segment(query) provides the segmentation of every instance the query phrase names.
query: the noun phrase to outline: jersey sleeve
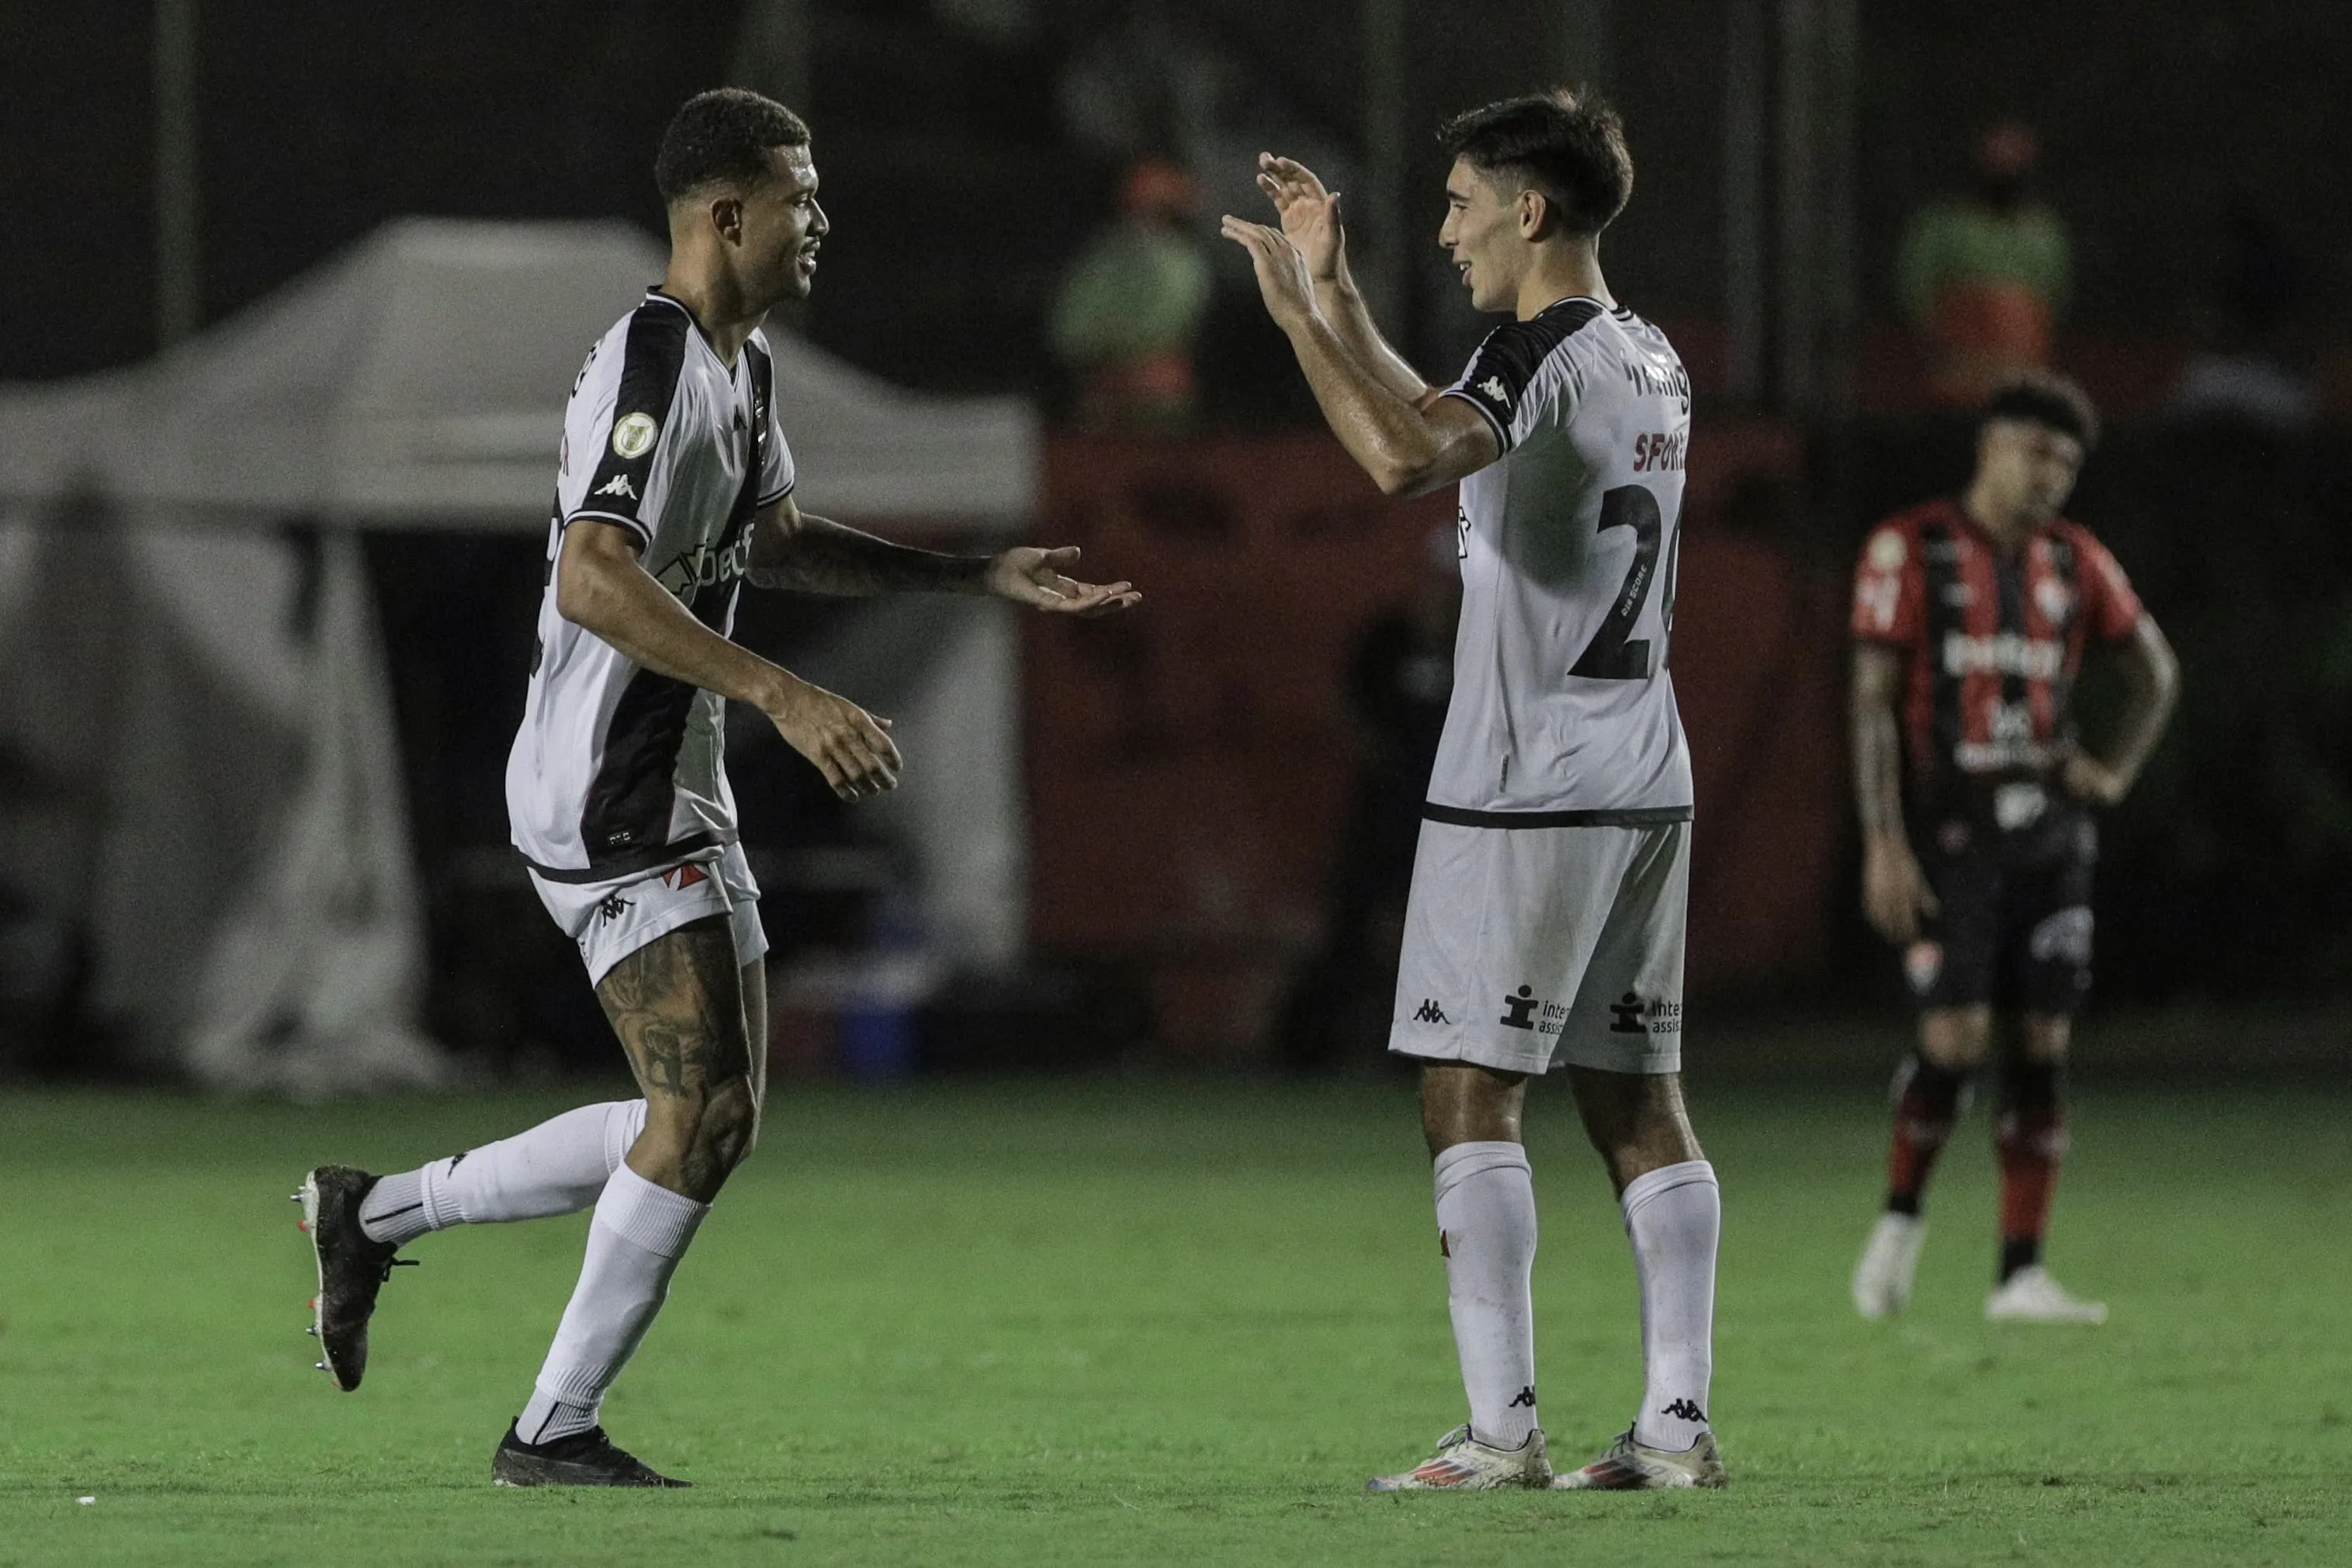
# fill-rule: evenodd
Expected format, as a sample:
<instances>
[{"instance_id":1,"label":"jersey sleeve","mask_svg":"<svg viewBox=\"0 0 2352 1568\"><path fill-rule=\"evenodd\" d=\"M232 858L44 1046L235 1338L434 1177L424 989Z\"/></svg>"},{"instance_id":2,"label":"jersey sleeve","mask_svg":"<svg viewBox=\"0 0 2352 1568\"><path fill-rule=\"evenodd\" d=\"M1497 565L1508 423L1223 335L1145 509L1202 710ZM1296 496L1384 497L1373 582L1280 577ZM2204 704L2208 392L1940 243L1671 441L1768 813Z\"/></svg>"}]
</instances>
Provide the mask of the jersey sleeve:
<instances>
[{"instance_id":1,"label":"jersey sleeve","mask_svg":"<svg viewBox=\"0 0 2352 1568\"><path fill-rule=\"evenodd\" d=\"M625 527L648 545L659 525L659 508L666 492L671 439L686 340L684 318L678 311L646 309L635 315L615 348L609 339L583 371L567 411L563 523L592 519ZM617 352L617 365L598 362Z\"/></svg>"},{"instance_id":2,"label":"jersey sleeve","mask_svg":"<svg viewBox=\"0 0 2352 1568\"><path fill-rule=\"evenodd\" d=\"M761 469L756 504L766 507L792 493L796 484L796 466L784 437L775 397L775 369L772 351L761 355L761 373L755 392L760 405L756 411L761 435Z\"/></svg>"},{"instance_id":3,"label":"jersey sleeve","mask_svg":"<svg viewBox=\"0 0 2352 1568\"><path fill-rule=\"evenodd\" d=\"M1864 545L1855 575L1850 632L1856 641L1907 647L1921 634L1925 582L1916 538L1898 523L1885 523L1874 531Z\"/></svg>"},{"instance_id":4,"label":"jersey sleeve","mask_svg":"<svg viewBox=\"0 0 2352 1568\"><path fill-rule=\"evenodd\" d=\"M2085 530L2077 529L2074 540L2080 566L2078 585L2084 624L2092 639L2109 643L2129 638L2144 613L2144 607L2120 565L2102 543Z\"/></svg>"},{"instance_id":5,"label":"jersey sleeve","mask_svg":"<svg viewBox=\"0 0 2352 1568\"><path fill-rule=\"evenodd\" d=\"M1599 306L1573 300L1527 321L1509 321L1495 329L1481 343L1460 378L1441 394L1467 402L1481 413L1496 434L1501 452L1507 453L1540 425L1562 422L1573 410L1574 375L1543 374L1547 361L1567 337L1598 314Z\"/></svg>"}]
</instances>

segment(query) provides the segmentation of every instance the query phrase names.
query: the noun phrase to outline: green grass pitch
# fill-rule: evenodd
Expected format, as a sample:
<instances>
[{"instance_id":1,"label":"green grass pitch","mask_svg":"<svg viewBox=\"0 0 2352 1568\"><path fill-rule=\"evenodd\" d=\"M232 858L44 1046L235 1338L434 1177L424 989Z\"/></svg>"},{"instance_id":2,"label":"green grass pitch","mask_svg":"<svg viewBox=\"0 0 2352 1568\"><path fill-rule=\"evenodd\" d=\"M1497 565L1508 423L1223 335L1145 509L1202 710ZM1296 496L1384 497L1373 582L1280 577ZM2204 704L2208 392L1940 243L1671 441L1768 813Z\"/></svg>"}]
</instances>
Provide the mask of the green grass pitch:
<instances>
[{"instance_id":1,"label":"green grass pitch","mask_svg":"<svg viewBox=\"0 0 2352 1568\"><path fill-rule=\"evenodd\" d=\"M2114 1307L2104 1330L1992 1327L1977 1315L1991 1259L1991 1179L1981 1110L1948 1153L1918 1299L1904 1322L1866 1325L1845 1304L1845 1275L1874 1206L1885 1113L1872 1083L1838 1092L1707 1088L1692 1091L1727 1201L1714 1408L1733 1479L1722 1494L1364 1497L1365 1475L1413 1462L1461 1413L1423 1162L1407 1086L1127 1080L937 1086L870 1093L782 1086L763 1139L682 1269L667 1312L606 1409L617 1437L698 1488L672 1494L511 1492L488 1485L488 1453L524 1395L575 1271L584 1218L428 1237L386 1289L367 1386L345 1397L311 1369L307 1255L285 1197L307 1164L331 1157L391 1169L514 1129L585 1095L508 1094L312 1109L81 1093L10 1092L0 1113L0 1564L871 1564L1327 1563L2284 1564L2352 1562L2352 1092L2083 1087L2053 1250L2062 1278ZM1539 1086L1529 1131L1545 1229L1537 1281L1543 1410L1558 1459L1578 1464L1627 1421L1639 1390L1633 1282L1615 1208L1557 1086Z\"/></svg>"}]
</instances>

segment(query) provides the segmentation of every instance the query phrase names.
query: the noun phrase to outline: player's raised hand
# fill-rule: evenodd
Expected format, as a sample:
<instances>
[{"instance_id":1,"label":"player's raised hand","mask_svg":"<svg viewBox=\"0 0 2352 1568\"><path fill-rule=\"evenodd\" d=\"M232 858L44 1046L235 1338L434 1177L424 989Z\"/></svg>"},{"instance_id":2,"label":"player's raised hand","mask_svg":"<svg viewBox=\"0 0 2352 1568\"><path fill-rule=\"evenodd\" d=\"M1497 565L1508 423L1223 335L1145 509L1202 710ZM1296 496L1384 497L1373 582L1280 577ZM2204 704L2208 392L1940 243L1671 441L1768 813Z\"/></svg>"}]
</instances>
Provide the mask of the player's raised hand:
<instances>
[{"instance_id":1,"label":"player's raised hand","mask_svg":"<svg viewBox=\"0 0 2352 1568\"><path fill-rule=\"evenodd\" d=\"M1258 160L1257 185L1269 197L1279 215L1282 231L1305 258L1310 276L1319 284L1337 281L1342 264L1345 240L1338 192L1328 192L1315 172L1293 160L1263 152Z\"/></svg>"},{"instance_id":2,"label":"player's raised hand","mask_svg":"<svg viewBox=\"0 0 2352 1568\"><path fill-rule=\"evenodd\" d=\"M1264 302L1276 324L1288 334L1316 316L1313 284L1306 260L1287 237L1276 229L1227 214L1221 221L1221 233L1239 245L1249 254Z\"/></svg>"},{"instance_id":3,"label":"player's raised hand","mask_svg":"<svg viewBox=\"0 0 2352 1568\"><path fill-rule=\"evenodd\" d=\"M789 675L782 690L772 705L761 705L782 738L820 770L829 786L844 800L855 800L896 789L903 761L888 733L892 721L872 716L848 699Z\"/></svg>"},{"instance_id":4,"label":"player's raised hand","mask_svg":"<svg viewBox=\"0 0 2352 1568\"><path fill-rule=\"evenodd\" d=\"M1064 575L1065 569L1076 567L1081 553L1078 547L1057 548L1013 547L992 559L983 580L990 593L1048 612L1091 618L1121 612L1140 601L1140 594L1127 581L1101 585L1080 582Z\"/></svg>"},{"instance_id":5,"label":"player's raised hand","mask_svg":"<svg viewBox=\"0 0 2352 1568\"><path fill-rule=\"evenodd\" d=\"M1907 844L1892 838L1874 838L1866 844L1864 870L1864 903L1865 915L1873 928L1891 944L1906 945L1919 938L1921 916L1934 917L1940 908L1916 858Z\"/></svg>"}]
</instances>

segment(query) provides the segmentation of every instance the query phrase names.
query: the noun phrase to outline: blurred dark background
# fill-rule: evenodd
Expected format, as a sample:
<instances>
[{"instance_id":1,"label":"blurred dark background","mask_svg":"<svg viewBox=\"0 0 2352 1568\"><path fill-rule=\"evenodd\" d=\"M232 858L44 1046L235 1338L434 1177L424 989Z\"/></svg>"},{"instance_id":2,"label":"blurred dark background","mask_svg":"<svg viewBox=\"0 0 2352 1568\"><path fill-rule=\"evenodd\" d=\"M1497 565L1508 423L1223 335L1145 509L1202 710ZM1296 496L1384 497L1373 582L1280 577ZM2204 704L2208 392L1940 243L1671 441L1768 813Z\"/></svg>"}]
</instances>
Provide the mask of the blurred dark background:
<instances>
[{"instance_id":1,"label":"blurred dark background","mask_svg":"<svg viewBox=\"0 0 2352 1568\"><path fill-rule=\"evenodd\" d=\"M1408 793L1431 616L1427 539L1452 503L1384 504L1329 442L1241 266L1213 238L1218 212L1254 210L1250 162L1261 146L1300 155L1349 192L1352 248L1379 316L1427 375L1444 380L1482 332L1435 246L1444 113L1553 82L1589 82L1623 110L1640 177L1602 251L1616 293L1675 340L1698 397L1675 669L1701 779L1691 984L1718 1019L1777 1020L1784 1040L1901 1006L1892 965L1860 925L1843 747L1844 576L1868 524L1966 477L1969 355L2050 363L2084 382L2112 423L2070 511L2107 540L2183 657L2181 709L2136 795L2112 817L2101 868L2098 1009L2175 1021L2189 1051L2338 1057L2352 976L2352 214L2338 188L2352 134L2352 7L2300 4L2075 5L1773 0L1132 5L1031 0L304 7L242 0L36 9L9 21L0 135L0 381L46 383L128 368L265 298L397 217L621 218L658 235L651 148L680 99L726 81L773 91L810 119L833 229L815 297L785 328L854 366L923 393L1017 393L1045 411L1033 538L1075 543L1150 596L1129 624L1023 629L1021 681L1028 897L1017 961L874 968L874 954L920 957L905 845L860 828L771 737L745 736L733 762L780 972L778 1061L803 1071L1062 1065L1112 1060L1338 1066L1376 1058L1395 836L1379 801ZM427 953L423 1023L458 1060L512 1073L599 1059L603 1029L570 955L507 860L501 782L540 580L542 518L507 530L362 532L400 748ZM2 885L0 1057L16 1069L88 1071L144 1061L91 986L92 936L68 900ZM21 832L41 833L90 781L43 778L37 747L11 737L0 775ZM789 600L755 605L744 635L785 660L843 626L840 608ZM1940 294L1969 244L2016 246L1977 316ZM1150 306L1159 337L1114 341Z\"/></svg>"}]
</instances>

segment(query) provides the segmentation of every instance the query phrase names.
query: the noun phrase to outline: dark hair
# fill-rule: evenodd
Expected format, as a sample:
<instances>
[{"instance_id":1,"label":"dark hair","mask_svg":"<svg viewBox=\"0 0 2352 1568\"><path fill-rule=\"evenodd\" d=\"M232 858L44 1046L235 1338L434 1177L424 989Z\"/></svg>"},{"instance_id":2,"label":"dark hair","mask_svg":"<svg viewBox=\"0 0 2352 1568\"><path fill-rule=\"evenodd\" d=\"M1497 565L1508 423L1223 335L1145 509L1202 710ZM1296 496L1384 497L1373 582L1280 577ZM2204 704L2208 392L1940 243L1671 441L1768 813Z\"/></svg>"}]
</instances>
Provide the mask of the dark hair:
<instances>
[{"instance_id":1,"label":"dark hair","mask_svg":"<svg viewBox=\"0 0 2352 1568\"><path fill-rule=\"evenodd\" d=\"M666 202L675 202L715 182L754 183L767 176L766 152L776 146L808 146L811 139L808 126L789 109L761 95L743 89L721 88L691 97L676 113L663 134L654 168L657 187Z\"/></svg>"},{"instance_id":2,"label":"dark hair","mask_svg":"<svg viewBox=\"0 0 2352 1568\"><path fill-rule=\"evenodd\" d=\"M1487 173L1517 172L1547 197L1570 235L1595 236L1623 210L1633 186L1633 167L1618 112L1595 97L1560 89L1498 101L1454 116L1439 127L1439 141L1448 152Z\"/></svg>"},{"instance_id":3,"label":"dark hair","mask_svg":"<svg viewBox=\"0 0 2352 1568\"><path fill-rule=\"evenodd\" d=\"M2078 440L2086 454L2096 445L2100 432L2099 417L2089 397L2076 382L2054 373L2037 371L2018 374L1999 385L1985 402L1979 417L1979 428L1996 420L2016 420L2032 423Z\"/></svg>"}]
</instances>

